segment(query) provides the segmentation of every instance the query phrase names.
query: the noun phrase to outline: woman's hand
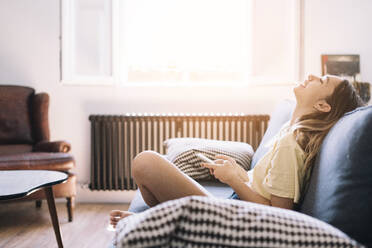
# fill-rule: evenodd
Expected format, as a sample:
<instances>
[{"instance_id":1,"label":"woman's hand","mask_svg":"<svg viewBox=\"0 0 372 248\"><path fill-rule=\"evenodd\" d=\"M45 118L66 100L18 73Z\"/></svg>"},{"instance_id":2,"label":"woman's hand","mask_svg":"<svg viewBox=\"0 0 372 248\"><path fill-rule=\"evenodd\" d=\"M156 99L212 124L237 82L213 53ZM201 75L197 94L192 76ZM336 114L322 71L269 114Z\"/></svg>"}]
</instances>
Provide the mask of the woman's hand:
<instances>
[{"instance_id":1,"label":"woman's hand","mask_svg":"<svg viewBox=\"0 0 372 248\"><path fill-rule=\"evenodd\" d=\"M216 155L216 160L214 160L214 164L207 163L203 163L200 165L207 168L210 170L211 174L215 176L220 181L229 185L233 181L239 179L245 182L249 181L247 173L243 168L238 165L234 159L228 156L222 155Z\"/></svg>"}]
</instances>

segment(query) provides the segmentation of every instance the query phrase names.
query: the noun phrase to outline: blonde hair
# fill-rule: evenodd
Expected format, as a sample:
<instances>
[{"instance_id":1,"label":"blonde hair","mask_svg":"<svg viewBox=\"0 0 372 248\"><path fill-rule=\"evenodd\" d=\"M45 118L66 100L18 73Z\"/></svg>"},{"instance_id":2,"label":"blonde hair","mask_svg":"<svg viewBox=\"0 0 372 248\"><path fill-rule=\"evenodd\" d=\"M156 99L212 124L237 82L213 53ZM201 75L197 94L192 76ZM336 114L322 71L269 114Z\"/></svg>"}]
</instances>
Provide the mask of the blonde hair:
<instances>
[{"instance_id":1,"label":"blonde hair","mask_svg":"<svg viewBox=\"0 0 372 248\"><path fill-rule=\"evenodd\" d=\"M323 140L329 131L344 114L357 108L364 105L363 102L352 85L346 80L344 80L337 85L332 94L324 100L331 106L330 112L322 112L320 111L303 116L298 119L293 127L294 133L297 141L304 151L306 155L306 158L304 164L306 170L311 170L321 146Z\"/></svg>"}]
</instances>

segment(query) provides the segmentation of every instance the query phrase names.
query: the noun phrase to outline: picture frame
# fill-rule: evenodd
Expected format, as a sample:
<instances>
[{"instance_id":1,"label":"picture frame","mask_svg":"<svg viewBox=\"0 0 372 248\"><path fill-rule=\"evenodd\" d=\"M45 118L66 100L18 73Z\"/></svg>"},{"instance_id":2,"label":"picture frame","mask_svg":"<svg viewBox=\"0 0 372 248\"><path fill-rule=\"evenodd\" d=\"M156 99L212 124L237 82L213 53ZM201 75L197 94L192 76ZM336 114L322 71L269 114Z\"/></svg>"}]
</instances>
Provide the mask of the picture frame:
<instances>
[{"instance_id":1,"label":"picture frame","mask_svg":"<svg viewBox=\"0 0 372 248\"><path fill-rule=\"evenodd\" d=\"M360 56L356 54L347 54L343 55L339 54L322 54L321 56L322 68L322 75L330 74L340 76L352 77L355 81L355 79L360 72Z\"/></svg>"}]
</instances>

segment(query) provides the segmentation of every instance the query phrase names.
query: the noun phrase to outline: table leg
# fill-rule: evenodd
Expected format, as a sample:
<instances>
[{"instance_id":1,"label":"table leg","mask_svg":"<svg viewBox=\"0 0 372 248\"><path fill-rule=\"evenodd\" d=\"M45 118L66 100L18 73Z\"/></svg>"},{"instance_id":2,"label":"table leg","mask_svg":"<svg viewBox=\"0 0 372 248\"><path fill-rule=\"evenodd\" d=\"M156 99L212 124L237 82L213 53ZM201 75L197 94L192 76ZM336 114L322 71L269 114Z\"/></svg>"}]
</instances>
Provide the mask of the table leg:
<instances>
[{"instance_id":1,"label":"table leg","mask_svg":"<svg viewBox=\"0 0 372 248\"><path fill-rule=\"evenodd\" d=\"M56 209L55 204L54 196L53 194L52 187L47 187L45 189L44 188L47 199L47 200L49 211L51 218L54 230L58 245L59 248L63 248L62 240L60 232L59 223Z\"/></svg>"}]
</instances>

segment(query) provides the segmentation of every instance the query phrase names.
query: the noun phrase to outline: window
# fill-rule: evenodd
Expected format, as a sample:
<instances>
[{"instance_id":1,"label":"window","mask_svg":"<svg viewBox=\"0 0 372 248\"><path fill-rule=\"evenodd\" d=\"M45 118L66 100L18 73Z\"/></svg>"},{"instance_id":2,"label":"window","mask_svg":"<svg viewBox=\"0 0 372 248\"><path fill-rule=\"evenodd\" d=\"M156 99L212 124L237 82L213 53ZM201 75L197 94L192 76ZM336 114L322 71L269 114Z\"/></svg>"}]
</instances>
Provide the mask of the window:
<instances>
[{"instance_id":1,"label":"window","mask_svg":"<svg viewBox=\"0 0 372 248\"><path fill-rule=\"evenodd\" d=\"M102 84L120 83L127 84L156 83L169 83L173 85L199 83L231 83L268 82L289 82L297 79L299 58L298 0L140 0L62 0L62 80L68 83L89 83L96 82Z\"/></svg>"},{"instance_id":2,"label":"window","mask_svg":"<svg viewBox=\"0 0 372 248\"><path fill-rule=\"evenodd\" d=\"M108 0L62 0L62 74L62 79L64 83L81 84L89 84L93 83L104 84L111 84L114 80L116 76L114 72L114 59L113 24L113 2Z\"/></svg>"},{"instance_id":3,"label":"window","mask_svg":"<svg viewBox=\"0 0 372 248\"><path fill-rule=\"evenodd\" d=\"M250 38L250 8L246 0L160 0L138 0L134 1L127 1L121 12L125 19L121 26L126 38L125 55L127 64L129 82L176 82L189 81L193 82L208 81L243 81L246 73L248 73L250 52L248 51Z\"/></svg>"}]
</instances>

